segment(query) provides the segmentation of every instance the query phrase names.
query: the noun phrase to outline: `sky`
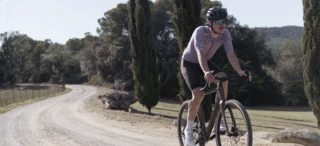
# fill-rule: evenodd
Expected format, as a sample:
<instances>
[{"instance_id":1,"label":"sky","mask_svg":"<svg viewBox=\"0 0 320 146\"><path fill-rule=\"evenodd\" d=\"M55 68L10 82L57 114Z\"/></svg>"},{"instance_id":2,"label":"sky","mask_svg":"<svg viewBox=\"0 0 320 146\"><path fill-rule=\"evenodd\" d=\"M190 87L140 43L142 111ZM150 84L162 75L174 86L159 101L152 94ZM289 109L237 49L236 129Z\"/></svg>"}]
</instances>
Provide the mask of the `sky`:
<instances>
[{"instance_id":1,"label":"sky","mask_svg":"<svg viewBox=\"0 0 320 146\"><path fill-rule=\"evenodd\" d=\"M0 0L0 33L11 31L18 31L22 34L25 34L35 40L41 40L50 39L54 42L65 44L68 39L73 38L84 38L84 33L89 32L94 35L97 35L96 28L99 27L98 20L103 17L105 12L116 7L118 3L126 3L128 0ZM222 0L222 5L228 9L228 13L234 16L242 25L246 24L250 27L278 27L290 25L299 26L303 26L303 8L301 0Z\"/></svg>"}]
</instances>

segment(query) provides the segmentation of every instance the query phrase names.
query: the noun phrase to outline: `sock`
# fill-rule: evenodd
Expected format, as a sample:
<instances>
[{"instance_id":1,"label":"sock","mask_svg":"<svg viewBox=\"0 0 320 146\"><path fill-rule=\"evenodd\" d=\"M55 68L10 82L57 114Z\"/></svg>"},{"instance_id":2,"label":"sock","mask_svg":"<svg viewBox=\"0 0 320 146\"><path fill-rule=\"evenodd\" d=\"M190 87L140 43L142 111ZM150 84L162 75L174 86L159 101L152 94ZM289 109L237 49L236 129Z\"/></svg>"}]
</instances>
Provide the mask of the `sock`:
<instances>
[{"instance_id":1,"label":"sock","mask_svg":"<svg viewBox=\"0 0 320 146\"><path fill-rule=\"evenodd\" d=\"M188 120L187 119L186 131L191 132L193 131L193 127L194 121Z\"/></svg>"}]
</instances>

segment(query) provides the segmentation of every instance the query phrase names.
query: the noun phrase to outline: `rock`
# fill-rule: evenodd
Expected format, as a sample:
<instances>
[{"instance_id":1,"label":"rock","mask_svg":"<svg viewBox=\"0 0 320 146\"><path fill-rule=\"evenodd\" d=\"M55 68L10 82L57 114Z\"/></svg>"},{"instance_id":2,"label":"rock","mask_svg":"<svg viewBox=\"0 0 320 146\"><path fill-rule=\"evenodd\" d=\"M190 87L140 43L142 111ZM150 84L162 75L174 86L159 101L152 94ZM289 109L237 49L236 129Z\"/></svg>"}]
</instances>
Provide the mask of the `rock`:
<instances>
[{"instance_id":1,"label":"rock","mask_svg":"<svg viewBox=\"0 0 320 146\"><path fill-rule=\"evenodd\" d=\"M300 144L306 146L319 146L320 144L320 137L318 133L311 129L305 128L286 128L278 133L273 137L272 142L277 143L293 143Z\"/></svg>"},{"instance_id":2,"label":"rock","mask_svg":"<svg viewBox=\"0 0 320 146\"><path fill-rule=\"evenodd\" d=\"M273 138L277 133L275 132L264 132L260 131L258 132L254 132L254 137L258 137L262 139L269 140Z\"/></svg>"},{"instance_id":3,"label":"rock","mask_svg":"<svg viewBox=\"0 0 320 146\"><path fill-rule=\"evenodd\" d=\"M134 97L133 93L128 93L130 94L116 92L114 93L108 93L104 95L99 95L98 98L101 99L102 103L102 104L106 106L106 108L111 109L122 110L129 111L129 109L130 105L136 102L138 100Z\"/></svg>"}]
</instances>

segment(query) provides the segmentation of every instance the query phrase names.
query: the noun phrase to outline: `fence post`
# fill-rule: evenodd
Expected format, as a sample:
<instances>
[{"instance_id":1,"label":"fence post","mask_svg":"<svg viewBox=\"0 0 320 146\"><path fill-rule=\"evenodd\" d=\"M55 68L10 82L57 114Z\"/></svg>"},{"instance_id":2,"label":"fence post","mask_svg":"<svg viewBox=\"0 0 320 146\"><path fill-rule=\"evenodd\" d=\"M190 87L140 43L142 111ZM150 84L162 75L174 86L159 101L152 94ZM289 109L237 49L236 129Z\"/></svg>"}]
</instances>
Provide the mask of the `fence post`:
<instances>
[{"instance_id":1,"label":"fence post","mask_svg":"<svg viewBox=\"0 0 320 146\"><path fill-rule=\"evenodd\" d=\"M26 94L25 93L26 99L27 101L28 99L28 91L29 89L25 90L24 90Z\"/></svg>"},{"instance_id":2,"label":"fence post","mask_svg":"<svg viewBox=\"0 0 320 146\"><path fill-rule=\"evenodd\" d=\"M20 100L22 103L21 91L21 87L17 88L19 89L20 95Z\"/></svg>"},{"instance_id":3,"label":"fence post","mask_svg":"<svg viewBox=\"0 0 320 146\"><path fill-rule=\"evenodd\" d=\"M32 92L32 97L34 100L34 92L33 87L31 88Z\"/></svg>"},{"instance_id":4,"label":"fence post","mask_svg":"<svg viewBox=\"0 0 320 146\"><path fill-rule=\"evenodd\" d=\"M0 103L1 107L0 105L1 108L3 106L1 94L1 90L0 92Z\"/></svg>"},{"instance_id":5,"label":"fence post","mask_svg":"<svg viewBox=\"0 0 320 146\"><path fill-rule=\"evenodd\" d=\"M14 86L12 89L12 93L14 101L15 104L15 100L14 91Z\"/></svg>"}]
</instances>

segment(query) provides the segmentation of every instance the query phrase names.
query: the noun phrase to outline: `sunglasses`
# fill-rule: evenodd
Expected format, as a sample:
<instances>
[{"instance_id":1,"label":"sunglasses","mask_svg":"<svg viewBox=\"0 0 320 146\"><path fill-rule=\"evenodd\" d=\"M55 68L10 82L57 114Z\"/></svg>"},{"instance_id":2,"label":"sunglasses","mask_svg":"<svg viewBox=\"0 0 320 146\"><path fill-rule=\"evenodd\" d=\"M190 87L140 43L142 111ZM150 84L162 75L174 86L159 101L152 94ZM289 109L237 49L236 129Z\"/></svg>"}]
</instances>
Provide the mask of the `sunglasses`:
<instances>
[{"instance_id":1,"label":"sunglasses","mask_svg":"<svg viewBox=\"0 0 320 146\"><path fill-rule=\"evenodd\" d=\"M217 25L221 25L222 23L225 24L226 24L226 20L225 19L221 19L219 20L215 20L215 22Z\"/></svg>"}]
</instances>

